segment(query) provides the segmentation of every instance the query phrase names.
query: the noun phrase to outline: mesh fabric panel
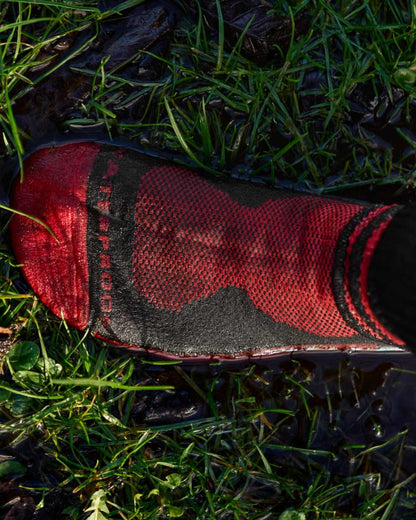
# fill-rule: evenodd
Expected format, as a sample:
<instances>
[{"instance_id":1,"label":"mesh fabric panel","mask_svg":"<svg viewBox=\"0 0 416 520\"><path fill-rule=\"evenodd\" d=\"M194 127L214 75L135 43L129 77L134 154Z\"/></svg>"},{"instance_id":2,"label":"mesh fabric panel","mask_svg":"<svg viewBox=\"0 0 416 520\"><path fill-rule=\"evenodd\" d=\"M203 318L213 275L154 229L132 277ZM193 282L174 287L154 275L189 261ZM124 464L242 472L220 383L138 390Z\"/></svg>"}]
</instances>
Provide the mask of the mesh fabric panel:
<instances>
[{"instance_id":1,"label":"mesh fabric panel","mask_svg":"<svg viewBox=\"0 0 416 520\"><path fill-rule=\"evenodd\" d=\"M195 174L176 167L152 169L142 176L137 200L135 218L136 227L133 266L133 278L137 290L158 308L179 312L183 306L215 294L219 289L231 286L245 290L256 308L269 315L275 322L283 322L304 331L326 337L349 337L356 333L342 318L333 297L331 276L334 262L336 245L341 230L363 207L308 195L288 196L266 202L255 208L240 205L228 193L221 191Z\"/></svg>"}]
</instances>

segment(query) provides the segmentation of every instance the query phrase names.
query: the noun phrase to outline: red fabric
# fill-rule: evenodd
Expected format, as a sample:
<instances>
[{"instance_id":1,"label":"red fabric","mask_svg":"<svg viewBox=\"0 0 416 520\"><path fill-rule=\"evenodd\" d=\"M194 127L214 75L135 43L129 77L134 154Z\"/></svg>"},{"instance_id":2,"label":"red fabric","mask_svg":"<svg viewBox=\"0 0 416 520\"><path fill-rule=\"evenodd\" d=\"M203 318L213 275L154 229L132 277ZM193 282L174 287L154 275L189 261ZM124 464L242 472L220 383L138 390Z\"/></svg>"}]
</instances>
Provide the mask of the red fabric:
<instances>
[{"instance_id":1,"label":"red fabric","mask_svg":"<svg viewBox=\"0 0 416 520\"><path fill-rule=\"evenodd\" d=\"M288 197L267 201L257 208L240 205L227 194L195 174L177 167L151 169L141 179L136 209L135 251L133 260L134 280L137 290L158 308L178 311L185 305L205 298L228 286L244 289L256 307L269 315L277 322L283 322L304 331L327 337L351 337L357 332L349 327L339 312L333 295L331 278L337 241L342 229L363 207L329 199L307 196Z\"/></svg>"},{"instance_id":2,"label":"red fabric","mask_svg":"<svg viewBox=\"0 0 416 520\"><path fill-rule=\"evenodd\" d=\"M103 271L99 282L107 297L113 289L110 254L98 254L95 264L86 254L96 238L105 240L106 249L120 252L117 285L128 291L134 288L156 308L171 311L170 316L175 316L185 305L197 303L231 286L241 290L232 292L231 308L220 308L232 321L234 300L248 295L254 306L275 321L293 327L295 342L297 330L328 338L353 338L358 333L346 321L339 309L333 293L334 259L345 239L346 255L344 267L345 281L341 297L345 297L349 311L374 338L381 339L383 334L398 344L403 344L379 324L370 307L367 292L367 279L373 252L389 221L379 226L368 239L363 258L353 258L354 269L350 269L354 244L388 207L376 208L356 224L348 238L342 234L347 224L363 209L362 205L308 195L294 195L270 189L270 199L265 191L251 186L250 201L265 200L256 206L241 202L248 195L236 185L214 184L183 168L167 165L151 167L147 172L139 156L125 159L121 150L98 156L100 145L92 143L76 143L52 149L40 149L25 162L24 182L15 184L11 207L40 219L51 228L58 241L42 226L29 218L14 216L11 223L11 240L16 257L33 289L51 310L70 324L82 329L89 327L89 310L99 298L89 274ZM111 216L110 187L92 182L97 177L117 183L117 212ZM108 320L124 322L119 308L128 310L129 296L127 291L117 309L108 308ZM129 239L122 244L117 243L118 235L108 233L111 221L115 227L128 224ZM359 270L359 303L352 301L347 281ZM159 326L151 308L148 315L137 317L150 328ZM102 192L94 208L87 208L87 185L89 200L96 189ZM131 341L129 333L122 337L115 336L112 341L123 343ZM130 224L134 220L134 251L131 251ZM371 322L369 326L354 305L364 309ZM124 178L116 173L124 164L130 165ZM98 219L97 229L88 227L88 218ZM245 353L257 350L255 344L246 346ZM90 183L88 179L94 164L94 174ZM123 214L127 199L129 211ZM137 200L133 216L131 206ZM131 314L137 321L136 309Z\"/></svg>"},{"instance_id":3,"label":"red fabric","mask_svg":"<svg viewBox=\"0 0 416 520\"><path fill-rule=\"evenodd\" d=\"M88 325L89 315L89 293L87 247L87 213L86 200L88 176L100 145L92 143L75 143L53 150L41 149L25 161L23 183L17 182L12 195L12 208L31 215L48 224L59 241L58 243L46 229L29 218L14 216L10 226L13 249L26 277L43 302L56 314L65 318L68 323L79 328L84 328Z\"/></svg>"}]
</instances>

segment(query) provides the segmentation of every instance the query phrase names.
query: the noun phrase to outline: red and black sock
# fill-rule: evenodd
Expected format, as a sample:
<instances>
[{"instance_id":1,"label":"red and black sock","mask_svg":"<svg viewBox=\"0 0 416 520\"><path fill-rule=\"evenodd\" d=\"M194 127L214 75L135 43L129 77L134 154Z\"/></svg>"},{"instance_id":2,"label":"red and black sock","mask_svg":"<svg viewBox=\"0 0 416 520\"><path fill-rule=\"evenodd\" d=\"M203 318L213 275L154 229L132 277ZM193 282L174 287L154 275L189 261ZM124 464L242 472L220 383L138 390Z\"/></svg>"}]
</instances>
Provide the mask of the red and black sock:
<instances>
[{"instance_id":1,"label":"red and black sock","mask_svg":"<svg viewBox=\"0 0 416 520\"><path fill-rule=\"evenodd\" d=\"M404 210L399 206L377 206L293 193L236 181L221 181L207 178L176 165L129 150L90 142L40 149L26 160L23 181L15 184L12 203L14 208L41 220L51 228L58 240L45 228L31 219L14 216L11 225L12 246L26 277L43 302L55 313L80 329L89 328L98 336L114 343L150 349L169 355L237 357L255 353L268 354L293 346L348 346L354 344L403 344L409 337L406 324L389 322L395 283L385 295L379 291L385 276L402 269L399 256L393 267L386 261L384 239L392 234Z\"/></svg>"}]
</instances>

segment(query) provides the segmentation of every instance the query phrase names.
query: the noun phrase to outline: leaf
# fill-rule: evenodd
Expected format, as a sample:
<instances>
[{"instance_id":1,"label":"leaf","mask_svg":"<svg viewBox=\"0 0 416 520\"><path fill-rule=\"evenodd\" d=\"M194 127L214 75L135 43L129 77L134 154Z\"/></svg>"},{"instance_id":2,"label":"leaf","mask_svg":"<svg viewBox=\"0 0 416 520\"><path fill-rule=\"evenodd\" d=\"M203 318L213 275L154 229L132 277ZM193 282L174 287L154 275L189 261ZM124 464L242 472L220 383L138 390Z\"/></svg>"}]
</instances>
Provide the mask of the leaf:
<instances>
[{"instance_id":1,"label":"leaf","mask_svg":"<svg viewBox=\"0 0 416 520\"><path fill-rule=\"evenodd\" d=\"M40 352L38 345L36 343L29 341L21 341L13 347L7 355L7 357L14 371L25 370L30 370L35 364L39 356Z\"/></svg>"},{"instance_id":2,"label":"leaf","mask_svg":"<svg viewBox=\"0 0 416 520\"><path fill-rule=\"evenodd\" d=\"M91 499L91 506L84 511L88 512L91 511L91 514L84 520L107 520L107 516L103 513L109 513L109 509L108 509L106 501L107 497L105 492L103 489L99 489L92 494Z\"/></svg>"},{"instance_id":3,"label":"leaf","mask_svg":"<svg viewBox=\"0 0 416 520\"><path fill-rule=\"evenodd\" d=\"M56 377L60 375L62 371L62 365L56 362L54 359L50 358L43 358L39 360L38 365L39 369L47 376L52 378Z\"/></svg>"},{"instance_id":4,"label":"leaf","mask_svg":"<svg viewBox=\"0 0 416 520\"><path fill-rule=\"evenodd\" d=\"M166 476L166 484L169 488L174 489L180 485L182 480L180 474L176 473L172 473Z\"/></svg>"},{"instance_id":5,"label":"leaf","mask_svg":"<svg viewBox=\"0 0 416 520\"><path fill-rule=\"evenodd\" d=\"M0 388L0 404L6 403L10 396L10 394L6 389L2 388Z\"/></svg>"},{"instance_id":6,"label":"leaf","mask_svg":"<svg viewBox=\"0 0 416 520\"><path fill-rule=\"evenodd\" d=\"M33 411L33 407L34 403L32 398L22 395L12 395L8 400L5 406L9 409L13 416L17 417L22 416L31 411Z\"/></svg>"},{"instance_id":7,"label":"leaf","mask_svg":"<svg viewBox=\"0 0 416 520\"><path fill-rule=\"evenodd\" d=\"M45 382L45 377L38 372L31 371L25 370L18 370L13 376L14 381L20 383L33 384L37 386L42 386Z\"/></svg>"},{"instance_id":8,"label":"leaf","mask_svg":"<svg viewBox=\"0 0 416 520\"><path fill-rule=\"evenodd\" d=\"M171 505L168 505L167 507L169 514L170 517L178 518L182 516L184 513L184 512L183 508Z\"/></svg>"},{"instance_id":9,"label":"leaf","mask_svg":"<svg viewBox=\"0 0 416 520\"><path fill-rule=\"evenodd\" d=\"M182 463L187 456L191 453L195 445L195 442L191 442L183 451L180 457L180 464L182 464Z\"/></svg>"},{"instance_id":10,"label":"leaf","mask_svg":"<svg viewBox=\"0 0 416 520\"><path fill-rule=\"evenodd\" d=\"M16 474L23 475L26 471L26 467L20 463L16 461L9 461L5 461L0 463L0 478L3 478L10 475L18 475Z\"/></svg>"}]
</instances>

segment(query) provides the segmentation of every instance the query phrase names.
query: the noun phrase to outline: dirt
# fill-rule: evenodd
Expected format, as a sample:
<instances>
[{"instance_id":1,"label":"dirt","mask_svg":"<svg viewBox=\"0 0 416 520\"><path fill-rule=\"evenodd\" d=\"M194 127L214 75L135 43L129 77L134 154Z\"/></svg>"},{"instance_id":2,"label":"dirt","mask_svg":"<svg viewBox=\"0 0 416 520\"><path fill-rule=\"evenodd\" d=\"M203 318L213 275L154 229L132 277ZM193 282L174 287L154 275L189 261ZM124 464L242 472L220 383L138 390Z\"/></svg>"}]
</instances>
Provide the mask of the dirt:
<instances>
[{"instance_id":1,"label":"dirt","mask_svg":"<svg viewBox=\"0 0 416 520\"><path fill-rule=\"evenodd\" d=\"M59 485L63 480L63 476L56 468L55 460L43 446L42 436L26 437L17 442L13 442L13 435L0 435L0 461L17 461L26 469L23 475L17 473L11 477L0 478L0 520L62 520L62 510L77 502L77 498L73 496L72 489L65 488ZM36 508L42 499L42 507Z\"/></svg>"},{"instance_id":2,"label":"dirt","mask_svg":"<svg viewBox=\"0 0 416 520\"><path fill-rule=\"evenodd\" d=\"M161 78L166 69L164 63L149 54L166 57L169 50L178 10L173 4L165 1L142 4L128 12L128 16L115 16L98 26L98 37L90 44L86 45L93 35L94 28L72 34L63 42L59 41L53 45L45 48L44 53L53 59L47 65L52 66L66 59L70 53L78 52L77 56L64 64L20 98L14 109L17 125L36 142L46 137L61 137L82 130L81 125L69 122L87 116L81 105L91 97L93 76L102 61L103 57L110 57L105 62L105 70L110 71L125 80L126 85L121 94L122 98L127 99L135 89L128 83L135 81L154 81ZM124 109L128 114L129 119L140 118L140 113L146 102L139 96ZM89 134L106 135L105 125L99 124L95 127L86 129ZM122 115L124 108L111 107L117 115ZM39 74L39 69L33 70L30 79L35 80ZM117 105L122 105L121 100L117 99ZM80 72L79 68L92 73Z\"/></svg>"},{"instance_id":3,"label":"dirt","mask_svg":"<svg viewBox=\"0 0 416 520\"><path fill-rule=\"evenodd\" d=\"M230 53L237 44L244 55L259 64L265 64L272 59L282 57L289 47L292 36L292 28L294 38L306 33L310 26L311 20L306 10L294 17L293 23L289 16L274 9L273 3L267 1L257 2L250 0L226 0L221 2L221 12L218 11L217 2L213 0L204 0L197 3L193 0L184 5L188 12L194 19L198 19L199 12L198 5L199 4L206 28L211 31L215 38L218 38L218 30L220 22L224 24L224 44ZM222 21L218 20L221 15Z\"/></svg>"},{"instance_id":4,"label":"dirt","mask_svg":"<svg viewBox=\"0 0 416 520\"><path fill-rule=\"evenodd\" d=\"M45 65L35 67L27 76L36 83L12 105L17 124L26 134L25 147L28 152L45 142L87 138L128 140L130 145L162 152L169 152L162 124L170 121L164 107L158 106L149 86L168 81L169 71L164 59L169 60L175 29L180 28L183 34L195 27L199 15L194 0L184 4L187 9L181 10L178 3L167 0L158 0L137 6L125 15L115 15L103 21L98 28L98 38L88 44L96 28L75 32L43 49L42 58L49 58ZM382 202L406 202L414 199L415 190L411 181L416 137L415 101L399 86L390 85L388 89L375 79L358 84L348 92L344 109L337 118L343 121L343 132L336 132L328 141L325 154L313 156L318 171L329 172L321 188L337 194L346 185L353 186L345 195ZM241 52L258 66L281 67L290 40L300 41L311 33L311 13L305 8L292 20L288 14L274 11L270 3L228 0L221 3L225 32L225 47L230 52L241 39ZM271 182L269 164L272 157L271 149L278 150L292 142L295 136L265 111L270 123L256 141L255 148L249 152L242 146L227 152L225 158L225 174ZM297 90L299 113L296 118L311 129L311 139L318 143L325 138L326 113L315 108L328 101L325 95L328 81L316 55L317 65L309 68L300 76ZM295 146L287 151L272 183L304 190L316 189L310 179L304 182L305 172L310 169L307 159L299 156L299 149ZM252 127L247 114L240 112L223 100L217 99L206 103L208 118L215 112L226 130L225 141L232 143L235 128L243 129L242 143ZM106 118L94 104L97 88L93 86L94 77L101 63L106 75L111 73L124 82L115 95L106 96L106 108L117 117L117 125L110 116ZM215 1L207 0L200 2L205 29L214 41L218 40L218 12ZM158 111L162 126L137 131L127 125L152 124ZM15 162L8 160L0 143L1 171L6 172L15 167ZM192 57L182 48L175 48L185 66L193 67ZM61 62L65 63L40 82L36 81L47 69ZM201 94L184 98L183 103L200 106ZM379 176L384 164L391 164L391 173L384 179ZM279 94L283 103L291 103L290 92L284 90ZM201 68L209 75L211 66L200 58ZM334 74L331 87L337 89L339 78ZM218 157L212 157L210 167L218 167ZM334 48L334 55L342 59L342 49ZM102 9L111 7L115 2L102 2ZM113 86L115 81L106 80L106 88ZM334 122L330 121L327 131L329 136ZM76 57L65 61L75 51Z\"/></svg>"}]
</instances>

